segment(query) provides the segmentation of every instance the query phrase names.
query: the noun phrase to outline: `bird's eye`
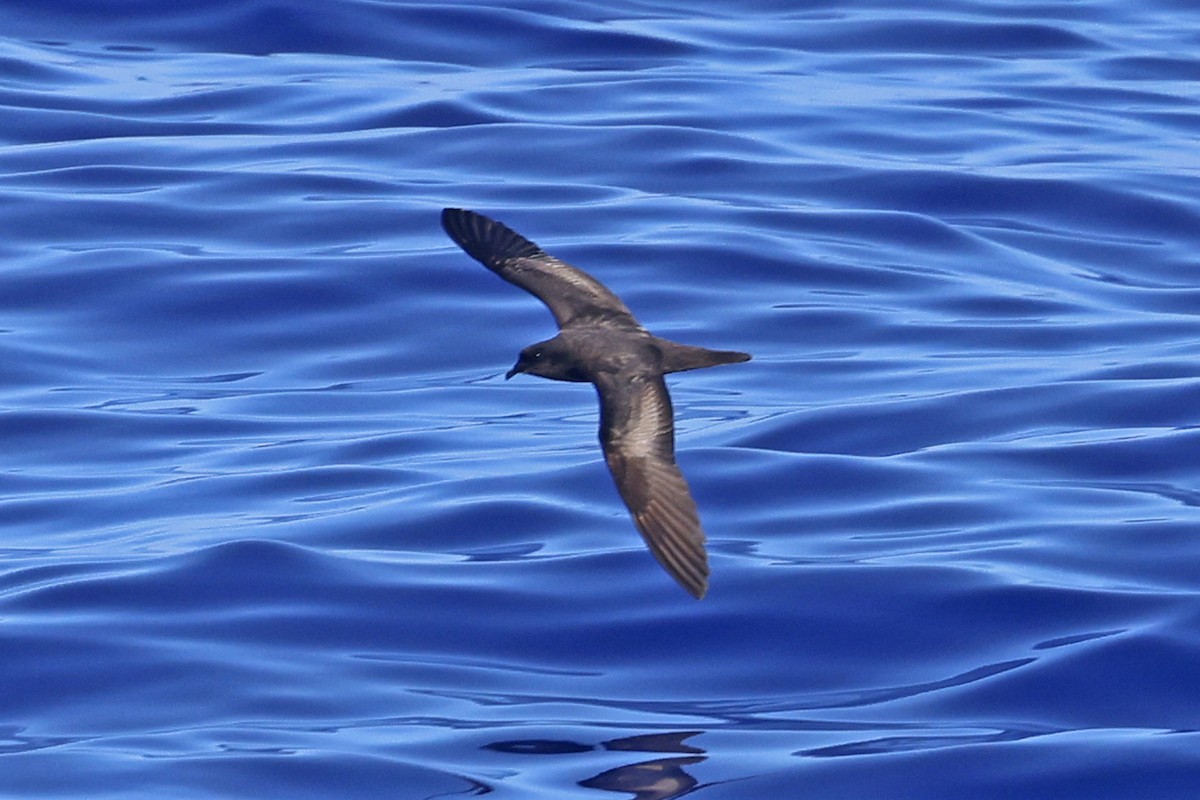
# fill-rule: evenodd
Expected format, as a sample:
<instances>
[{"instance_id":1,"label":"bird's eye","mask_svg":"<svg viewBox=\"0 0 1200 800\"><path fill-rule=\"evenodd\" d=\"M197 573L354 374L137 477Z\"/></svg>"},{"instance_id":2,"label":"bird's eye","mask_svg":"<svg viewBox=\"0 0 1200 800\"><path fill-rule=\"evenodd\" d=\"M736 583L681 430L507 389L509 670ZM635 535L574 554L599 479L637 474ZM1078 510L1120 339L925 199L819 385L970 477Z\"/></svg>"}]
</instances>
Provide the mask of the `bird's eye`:
<instances>
[{"instance_id":1,"label":"bird's eye","mask_svg":"<svg viewBox=\"0 0 1200 800\"><path fill-rule=\"evenodd\" d=\"M537 350L533 352L532 357L535 359L539 359L541 358L543 354L541 350Z\"/></svg>"}]
</instances>

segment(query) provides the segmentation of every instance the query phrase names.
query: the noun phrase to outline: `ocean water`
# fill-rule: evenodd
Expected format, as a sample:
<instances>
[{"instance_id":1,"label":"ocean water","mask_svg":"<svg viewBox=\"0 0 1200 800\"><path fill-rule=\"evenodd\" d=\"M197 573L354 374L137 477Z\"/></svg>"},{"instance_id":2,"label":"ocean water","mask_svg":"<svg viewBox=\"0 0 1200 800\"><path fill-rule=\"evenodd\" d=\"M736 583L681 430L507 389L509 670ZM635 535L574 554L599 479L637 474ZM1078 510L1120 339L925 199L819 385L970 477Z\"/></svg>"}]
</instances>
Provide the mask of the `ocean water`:
<instances>
[{"instance_id":1,"label":"ocean water","mask_svg":"<svg viewBox=\"0 0 1200 800\"><path fill-rule=\"evenodd\" d=\"M560 0L473 3L51 0L0 6L0 797L10 798L704 798L1195 798L1200 778L1200 7L1191 1L1037 3L978 0L705 3ZM651 560L617 497L596 444L596 402L590 387L503 376L522 347L554 333L545 308L466 257L439 229L442 206L470 207L498 218L612 286L653 332L695 344L753 352L754 361L672 377L680 456L709 534L713 575L709 597L695 602Z\"/></svg>"}]
</instances>

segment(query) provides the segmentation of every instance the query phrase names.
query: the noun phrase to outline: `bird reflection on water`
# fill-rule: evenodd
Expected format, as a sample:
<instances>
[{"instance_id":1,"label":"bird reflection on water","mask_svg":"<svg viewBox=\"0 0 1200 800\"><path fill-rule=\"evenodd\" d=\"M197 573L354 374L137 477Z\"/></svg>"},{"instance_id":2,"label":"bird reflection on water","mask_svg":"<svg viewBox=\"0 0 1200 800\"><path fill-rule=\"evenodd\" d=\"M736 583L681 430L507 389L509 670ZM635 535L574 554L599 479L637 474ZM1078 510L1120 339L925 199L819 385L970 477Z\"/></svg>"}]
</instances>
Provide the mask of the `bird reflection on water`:
<instances>
[{"instance_id":1,"label":"bird reflection on water","mask_svg":"<svg viewBox=\"0 0 1200 800\"><path fill-rule=\"evenodd\" d=\"M486 749L504 753L538 755L564 755L591 752L600 749L619 752L660 753L673 753L681 755L644 761L618 766L577 782L582 787L629 794L633 794L636 800L671 800L682 796L698 786L699 782L683 768L704 761L707 757L703 749L684 743L687 738L697 735L699 731L644 734L610 740L595 746L567 740L514 740L497 742L486 745Z\"/></svg>"}]
</instances>

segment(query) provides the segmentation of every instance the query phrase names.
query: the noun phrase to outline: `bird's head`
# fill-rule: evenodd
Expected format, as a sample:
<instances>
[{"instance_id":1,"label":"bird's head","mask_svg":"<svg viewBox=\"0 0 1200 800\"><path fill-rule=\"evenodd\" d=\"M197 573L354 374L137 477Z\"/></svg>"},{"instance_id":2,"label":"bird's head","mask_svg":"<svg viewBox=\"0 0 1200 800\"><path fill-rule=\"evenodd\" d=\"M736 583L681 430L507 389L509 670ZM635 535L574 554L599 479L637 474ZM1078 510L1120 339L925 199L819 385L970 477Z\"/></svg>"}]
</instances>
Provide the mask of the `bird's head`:
<instances>
[{"instance_id":1,"label":"bird's head","mask_svg":"<svg viewBox=\"0 0 1200 800\"><path fill-rule=\"evenodd\" d=\"M581 372L581 368L572 357L566 345L559 337L529 346L522 350L516 363L506 374L506 380L517 374L526 373L556 380L573 381L588 381L587 377Z\"/></svg>"}]
</instances>

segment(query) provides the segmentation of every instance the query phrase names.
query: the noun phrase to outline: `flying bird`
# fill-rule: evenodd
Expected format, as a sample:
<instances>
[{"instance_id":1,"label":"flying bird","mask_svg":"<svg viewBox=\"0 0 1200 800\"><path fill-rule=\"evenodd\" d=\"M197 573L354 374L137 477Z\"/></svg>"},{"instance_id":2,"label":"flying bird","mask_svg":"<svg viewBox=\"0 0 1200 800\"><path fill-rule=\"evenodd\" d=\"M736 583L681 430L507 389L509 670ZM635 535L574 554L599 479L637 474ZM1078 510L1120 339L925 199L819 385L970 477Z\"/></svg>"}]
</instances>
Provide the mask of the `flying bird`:
<instances>
[{"instance_id":1,"label":"flying bird","mask_svg":"<svg viewBox=\"0 0 1200 800\"><path fill-rule=\"evenodd\" d=\"M447 207L440 218L447 234L467 253L503 279L533 294L548 307L560 328L557 336L524 348L505 379L524 373L561 381L590 382L597 388L600 410L599 438L609 470L638 530L662 567L696 599L705 596L709 572L704 536L695 502L674 457L674 416L664 374L750 360L750 354L733 351L718 351L678 343L650 334L612 291L587 273L552 256L505 225L473 211Z\"/></svg>"}]
</instances>

